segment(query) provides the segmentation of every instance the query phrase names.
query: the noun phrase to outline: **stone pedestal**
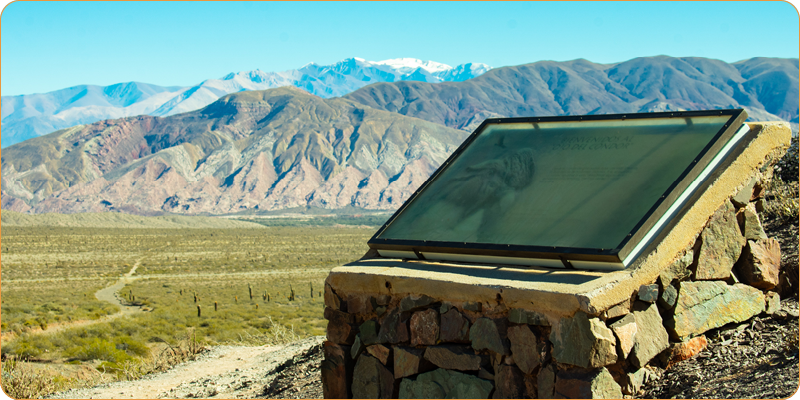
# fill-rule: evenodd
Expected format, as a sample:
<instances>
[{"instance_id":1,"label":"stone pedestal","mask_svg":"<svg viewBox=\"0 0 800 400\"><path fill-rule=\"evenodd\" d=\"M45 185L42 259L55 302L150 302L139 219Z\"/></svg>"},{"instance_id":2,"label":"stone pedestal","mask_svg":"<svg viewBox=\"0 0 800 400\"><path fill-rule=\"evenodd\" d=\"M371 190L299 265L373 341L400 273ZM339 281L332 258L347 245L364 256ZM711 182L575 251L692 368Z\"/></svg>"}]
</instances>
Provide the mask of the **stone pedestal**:
<instances>
[{"instance_id":1,"label":"stone pedestal","mask_svg":"<svg viewBox=\"0 0 800 400\"><path fill-rule=\"evenodd\" d=\"M707 331L730 322L745 320L765 310L765 284L749 286L736 277L735 263L748 263L754 251L741 251L749 244L745 237L760 234L757 218L742 218L759 196L754 192L769 176L767 172L790 143L790 128L784 123L751 123L756 138L732 159L682 215L670 224L660 242L651 244L633 265L622 271L602 272L378 258L369 253L363 259L331 270L325 285L325 315L329 322L322 380L326 398L351 396L437 398L451 397L486 398L550 398L554 397L615 398L634 393L649 375L648 364L671 359L671 350Z\"/></svg>"}]
</instances>

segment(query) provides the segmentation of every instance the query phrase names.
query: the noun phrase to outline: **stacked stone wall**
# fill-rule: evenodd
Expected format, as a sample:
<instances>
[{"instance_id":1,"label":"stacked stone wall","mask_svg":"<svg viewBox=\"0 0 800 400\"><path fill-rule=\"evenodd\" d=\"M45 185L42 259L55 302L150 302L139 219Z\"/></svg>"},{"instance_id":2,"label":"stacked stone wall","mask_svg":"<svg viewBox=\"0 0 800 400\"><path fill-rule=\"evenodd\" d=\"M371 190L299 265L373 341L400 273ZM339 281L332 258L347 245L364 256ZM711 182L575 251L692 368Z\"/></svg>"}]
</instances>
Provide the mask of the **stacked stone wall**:
<instances>
[{"instance_id":1,"label":"stacked stone wall","mask_svg":"<svg viewBox=\"0 0 800 400\"><path fill-rule=\"evenodd\" d=\"M619 398L632 395L653 375L652 369L691 358L707 345L703 332L731 323L743 321L761 313L777 311L779 299L777 292L782 284L779 244L764 233L758 214L763 208L763 180L770 178L759 173L720 206L691 245L650 284L642 285L624 301L592 316L581 311L559 319L533 309L507 308L500 296L492 302L454 302L431 293L336 293L330 285L325 286L325 318L329 321L322 368L324 398Z\"/></svg>"}]
</instances>

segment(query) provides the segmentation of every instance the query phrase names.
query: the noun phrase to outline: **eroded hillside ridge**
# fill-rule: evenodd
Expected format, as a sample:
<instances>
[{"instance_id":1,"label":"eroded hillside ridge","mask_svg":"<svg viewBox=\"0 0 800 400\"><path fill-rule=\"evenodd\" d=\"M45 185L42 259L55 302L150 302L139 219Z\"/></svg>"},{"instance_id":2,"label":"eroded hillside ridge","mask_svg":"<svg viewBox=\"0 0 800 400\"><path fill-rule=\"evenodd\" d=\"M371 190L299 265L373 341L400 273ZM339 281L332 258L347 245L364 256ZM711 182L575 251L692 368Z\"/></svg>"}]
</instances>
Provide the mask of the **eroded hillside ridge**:
<instances>
[{"instance_id":1,"label":"eroded hillside ridge","mask_svg":"<svg viewBox=\"0 0 800 400\"><path fill-rule=\"evenodd\" d=\"M344 97L369 106L423 119L459 129L472 130L488 117L503 117L600 114L731 108L745 108L752 121L784 120L791 123L794 132L798 131L798 60L760 57L729 64L724 61L706 58L657 56L638 58L615 64L598 64L582 59L564 62L544 61L512 67L496 68L466 82L446 82L435 84L416 82L377 83L358 90Z\"/></svg>"},{"instance_id":2,"label":"eroded hillside ridge","mask_svg":"<svg viewBox=\"0 0 800 400\"><path fill-rule=\"evenodd\" d=\"M63 213L117 211L146 215L164 213L194 214L199 213L223 214L249 210L274 210L308 206L335 209L351 206L367 209L389 209L398 207L462 142L468 133L418 119L367 107L346 99L322 99L292 86L264 91L251 91L228 95L200 110L168 117L141 116L100 122L65 129L12 146L2 151L2 208L23 212L56 212Z\"/></svg>"}]
</instances>

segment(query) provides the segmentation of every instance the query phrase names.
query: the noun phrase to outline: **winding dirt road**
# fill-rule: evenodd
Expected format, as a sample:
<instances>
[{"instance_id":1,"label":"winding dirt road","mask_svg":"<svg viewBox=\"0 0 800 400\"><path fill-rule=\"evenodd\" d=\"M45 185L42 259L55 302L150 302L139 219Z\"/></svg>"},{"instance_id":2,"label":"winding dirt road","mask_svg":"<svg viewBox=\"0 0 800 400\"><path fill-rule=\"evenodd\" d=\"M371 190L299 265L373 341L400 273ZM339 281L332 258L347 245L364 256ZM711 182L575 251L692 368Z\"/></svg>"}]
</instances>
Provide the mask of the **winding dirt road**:
<instances>
[{"instance_id":1,"label":"winding dirt road","mask_svg":"<svg viewBox=\"0 0 800 400\"><path fill-rule=\"evenodd\" d=\"M138 278L133 275L141 262L139 258L129 271L125 274L115 283L96 292L95 296L98 300L110 303L119 307L120 311L114 314L107 315L95 320L78 320L66 322L61 322L48 324L47 329L42 329L34 326L27 334L41 334L58 332L66 329L111 321L121 316L143 312L142 308L138 306L125 305L118 292L127 284L131 281ZM2 332L0 342L4 343L12 339L17 335L12 331L10 332Z\"/></svg>"}]
</instances>

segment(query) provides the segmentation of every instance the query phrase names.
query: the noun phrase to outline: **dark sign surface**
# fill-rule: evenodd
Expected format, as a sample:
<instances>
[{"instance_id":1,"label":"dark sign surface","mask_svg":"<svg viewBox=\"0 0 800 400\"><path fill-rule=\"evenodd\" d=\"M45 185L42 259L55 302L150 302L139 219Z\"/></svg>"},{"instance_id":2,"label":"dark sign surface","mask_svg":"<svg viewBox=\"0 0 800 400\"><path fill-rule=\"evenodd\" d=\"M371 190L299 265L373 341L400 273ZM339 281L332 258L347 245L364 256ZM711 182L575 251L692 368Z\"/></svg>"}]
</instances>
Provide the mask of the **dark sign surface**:
<instances>
[{"instance_id":1,"label":"dark sign surface","mask_svg":"<svg viewBox=\"0 0 800 400\"><path fill-rule=\"evenodd\" d=\"M640 231L649 229L670 204L696 177L739 127L746 116L741 110L717 110L709 112L696 112L487 120L369 241L371 248L382 249L522 257L563 258L618 262L626 255Z\"/></svg>"}]
</instances>

